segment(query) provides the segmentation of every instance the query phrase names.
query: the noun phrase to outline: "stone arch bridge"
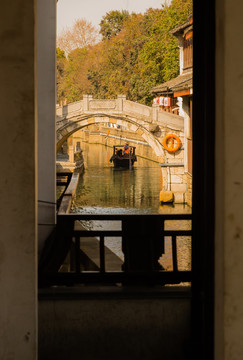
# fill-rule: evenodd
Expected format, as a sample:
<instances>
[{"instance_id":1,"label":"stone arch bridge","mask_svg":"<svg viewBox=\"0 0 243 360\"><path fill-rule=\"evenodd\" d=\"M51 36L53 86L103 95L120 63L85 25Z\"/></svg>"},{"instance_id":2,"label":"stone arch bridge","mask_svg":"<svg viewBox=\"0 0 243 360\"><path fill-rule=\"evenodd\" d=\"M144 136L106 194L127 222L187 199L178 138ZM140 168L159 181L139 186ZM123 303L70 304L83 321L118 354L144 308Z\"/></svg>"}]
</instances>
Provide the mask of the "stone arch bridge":
<instances>
[{"instance_id":1,"label":"stone arch bridge","mask_svg":"<svg viewBox=\"0 0 243 360\"><path fill-rule=\"evenodd\" d=\"M93 124L102 123L107 122L108 117L109 122L124 126L129 130L139 133L150 146L156 155L162 169L163 185L162 191L168 193L172 193L175 202L184 202L184 197L186 190L186 177L184 173L184 118L161 110L157 104L151 107L147 106L127 100L124 95L120 95L115 99L95 99L90 95L84 95L83 100L63 106L57 107L56 112L56 145L58 150L70 135L83 128ZM174 133L180 137L182 144L181 149L174 153L170 153L165 150L162 144L162 139L169 133Z\"/></svg>"}]
</instances>

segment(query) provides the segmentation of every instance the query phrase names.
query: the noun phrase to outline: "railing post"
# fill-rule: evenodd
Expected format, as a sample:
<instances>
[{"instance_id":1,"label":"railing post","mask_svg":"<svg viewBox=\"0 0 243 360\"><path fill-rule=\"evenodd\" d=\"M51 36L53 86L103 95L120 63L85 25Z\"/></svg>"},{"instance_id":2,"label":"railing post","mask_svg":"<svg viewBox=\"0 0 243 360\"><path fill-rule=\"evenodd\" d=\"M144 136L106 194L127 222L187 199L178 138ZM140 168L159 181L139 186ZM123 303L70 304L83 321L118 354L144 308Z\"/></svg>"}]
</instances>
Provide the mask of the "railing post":
<instances>
[{"instance_id":1,"label":"railing post","mask_svg":"<svg viewBox=\"0 0 243 360\"><path fill-rule=\"evenodd\" d=\"M57 226L55 231L53 234L46 242L44 250L39 262L39 272L40 280L43 273L54 272L58 272L59 268L63 263L69 250L71 245L72 239L73 226L74 226L73 222L68 221L68 218L57 216Z\"/></svg>"},{"instance_id":2,"label":"railing post","mask_svg":"<svg viewBox=\"0 0 243 360\"><path fill-rule=\"evenodd\" d=\"M152 104L152 118L153 122L157 122L158 121L158 117L159 105L155 104Z\"/></svg>"},{"instance_id":3,"label":"railing post","mask_svg":"<svg viewBox=\"0 0 243 360\"><path fill-rule=\"evenodd\" d=\"M117 109L119 112L123 112L123 101L126 100L126 95L118 95L117 98Z\"/></svg>"},{"instance_id":4,"label":"railing post","mask_svg":"<svg viewBox=\"0 0 243 360\"><path fill-rule=\"evenodd\" d=\"M89 106L88 101L89 96L87 95L83 95L83 105L84 111L88 111L88 106L89 108L88 104Z\"/></svg>"},{"instance_id":5,"label":"railing post","mask_svg":"<svg viewBox=\"0 0 243 360\"><path fill-rule=\"evenodd\" d=\"M91 95L83 95L83 104L84 112L87 111L89 111L89 100L92 100L93 98L93 96Z\"/></svg>"},{"instance_id":6,"label":"railing post","mask_svg":"<svg viewBox=\"0 0 243 360\"><path fill-rule=\"evenodd\" d=\"M125 257L124 266L124 271L129 272L149 272L162 269L158 262L158 260L164 252L163 223L159 218L149 216L146 218L137 216L133 216L124 220L122 225L123 229L123 240L122 249Z\"/></svg>"},{"instance_id":7,"label":"railing post","mask_svg":"<svg viewBox=\"0 0 243 360\"><path fill-rule=\"evenodd\" d=\"M105 272L105 249L104 240L104 236L100 236L100 272L103 273Z\"/></svg>"},{"instance_id":8,"label":"railing post","mask_svg":"<svg viewBox=\"0 0 243 360\"><path fill-rule=\"evenodd\" d=\"M77 236L75 238L75 266L76 273L79 274L80 272L80 238L81 237Z\"/></svg>"},{"instance_id":9,"label":"railing post","mask_svg":"<svg viewBox=\"0 0 243 360\"><path fill-rule=\"evenodd\" d=\"M176 272L178 271L177 253L177 242L176 242L177 240L175 235L173 235L172 238L172 255L173 267L173 271Z\"/></svg>"}]
</instances>

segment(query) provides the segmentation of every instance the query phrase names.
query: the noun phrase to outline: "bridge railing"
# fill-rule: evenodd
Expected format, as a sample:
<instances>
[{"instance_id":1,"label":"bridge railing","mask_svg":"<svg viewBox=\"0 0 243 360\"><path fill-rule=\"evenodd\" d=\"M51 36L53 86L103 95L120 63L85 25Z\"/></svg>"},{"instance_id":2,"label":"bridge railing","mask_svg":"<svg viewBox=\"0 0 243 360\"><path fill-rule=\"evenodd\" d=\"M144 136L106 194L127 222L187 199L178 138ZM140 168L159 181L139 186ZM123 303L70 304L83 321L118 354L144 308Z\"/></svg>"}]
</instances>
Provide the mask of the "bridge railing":
<instances>
[{"instance_id":1,"label":"bridge railing","mask_svg":"<svg viewBox=\"0 0 243 360\"><path fill-rule=\"evenodd\" d=\"M56 113L57 121L61 121L74 118L80 115L87 115L89 114L93 115L114 116L114 117L123 115L138 118L140 122L144 122L148 124L155 124L167 127L168 126L176 130L183 131L184 129L184 118L182 117L168 112L162 111L158 105L147 106L142 104L127 100L125 95L118 95L116 99L93 99L92 95L83 95L83 100L65 105L61 107L60 106L56 108Z\"/></svg>"},{"instance_id":2,"label":"bridge railing","mask_svg":"<svg viewBox=\"0 0 243 360\"><path fill-rule=\"evenodd\" d=\"M84 109L84 104L83 100L81 100L79 101L65 105L56 107L56 111L57 119L60 118L65 117L69 115L69 116L75 113L82 113Z\"/></svg>"},{"instance_id":3,"label":"bridge railing","mask_svg":"<svg viewBox=\"0 0 243 360\"><path fill-rule=\"evenodd\" d=\"M182 263L184 252L177 243L184 239L190 247L192 234L191 225L191 214L159 215L94 215L68 214L66 215L58 215L57 234L53 255L55 251L55 259L50 261L51 266L42 269L39 275L39 286L86 284L90 283L105 284L114 284L118 283L125 284L175 284L187 282L191 282L192 276L190 265L190 249L186 265ZM106 247L106 242L110 239L110 245L120 239L121 245L121 255L117 255Z\"/></svg>"}]
</instances>

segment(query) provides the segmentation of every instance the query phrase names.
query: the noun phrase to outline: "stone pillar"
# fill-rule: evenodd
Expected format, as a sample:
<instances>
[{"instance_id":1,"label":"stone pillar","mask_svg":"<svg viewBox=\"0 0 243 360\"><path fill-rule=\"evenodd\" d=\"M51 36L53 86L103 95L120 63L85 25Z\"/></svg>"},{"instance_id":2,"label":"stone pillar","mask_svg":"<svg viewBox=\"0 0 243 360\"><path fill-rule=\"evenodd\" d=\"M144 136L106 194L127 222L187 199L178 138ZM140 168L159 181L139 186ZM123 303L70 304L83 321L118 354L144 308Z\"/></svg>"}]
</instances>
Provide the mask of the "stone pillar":
<instances>
[{"instance_id":1,"label":"stone pillar","mask_svg":"<svg viewBox=\"0 0 243 360\"><path fill-rule=\"evenodd\" d=\"M69 162L73 163L74 161L74 152L73 139L71 135L68 139L68 148Z\"/></svg>"},{"instance_id":2,"label":"stone pillar","mask_svg":"<svg viewBox=\"0 0 243 360\"><path fill-rule=\"evenodd\" d=\"M1 139L0 143L1 163L0 190L0 294L0 359L19 359L32 360L37 359L37 207L37 199L36 172L37 168L36 153L36 136L37 132L36 113L36 57L35 50L36 44L35 13L35 0L13 0L2 3L0 15L0 32L2 51L0 61L0 72L1 84L0 91L1 113Z\"/></svg>"},{"instance_id":3,"label":"stone pillar","mask_svg":"<svg viewBox=\"0 0 243 360\"><path fill-rule=\"evenodd\" d=\"M152 116L153 122L155 122L159 119L158 118L159 105L155 104L152 104Z\"/></svg>"},{"instance_id":4,"label":"stone pillar","mask_svg":"<svg viewBox=\"0 0 243 360\"><path fill-rule=\"evenodd\" d=\"M83 95L83 103L84 111L88 111L89 107L88 100L89 95Z\"/></svg>"},{"instance_id":5,"label":"stone pillar","mask_svg":"<svg viewBox=\"0 0 243 360\"><path fill-rule=\"evenodd\" d=\"M83 95L83 103L84 111L89 111L89 100L92 100L93 98L93 96L91 95Z\"/></svg>"},{"instance_id":6,"label":"stone pillar","mask_svg":"<svg viewBox=\"0 0 243 360\"><path fill-rule=\"evenodd\" d=\"M161 203L172 203L174 200L174 195L172 191L171 190L170 171L169 167L163 166L161 166L162 178L162 188L160 192L159 197Z\"/></svg>"},{"instance_id":7,"label":"stone pillar","mask_svg":"<svg viewBox=\"0 0 243 360\"><path fill-rule=\"evenodd\" d=\"M37 89L38 93L38 201L38 223L39 225L38 230L39 256L43 248L45 241L54 228L56 221L56 169L55 165L56 157L56 147L55 143L56 133L55 128L56 106L56 82L55 78L56 70L56 0L37 0L37 59L38 85Z\"/></svg>"}]
</instances>

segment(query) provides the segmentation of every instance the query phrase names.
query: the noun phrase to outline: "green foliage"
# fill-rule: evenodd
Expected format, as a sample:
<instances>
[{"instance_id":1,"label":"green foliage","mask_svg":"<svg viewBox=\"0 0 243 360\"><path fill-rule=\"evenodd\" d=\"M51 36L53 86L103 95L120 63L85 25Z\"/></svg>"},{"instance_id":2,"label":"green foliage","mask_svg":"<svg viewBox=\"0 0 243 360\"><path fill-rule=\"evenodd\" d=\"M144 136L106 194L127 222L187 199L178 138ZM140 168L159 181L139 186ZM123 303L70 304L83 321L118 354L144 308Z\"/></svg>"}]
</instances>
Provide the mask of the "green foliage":
<instances>
[{"instance_id":1,"label":"green foliage","mask_svg":"<svg viewBox=\"0 0 243 360\"><path fill-rule=\"evenodd\" d=\"M64 97L64 93L63 95L62 92L61 87L64 80L65 73L64 68L65 70L65 65L67 60L65 56L65 52L59 48L57 48L56 51L56 72L57 90L57 96L58 100L61 100L62 97Z\"/></svg>"},{"instance_id":2,"label":"green foliage","mask_svg":"<svg viewBox=\"0 0 243 360\"><path fill-rule=\"evenodd\" d=\"M58 47L57 46L56 53L57 60L61 59L65 59L66 57L65 56L65 52Z\"/></svg>"},{"instance_id":3,"label":"green foliage","mask_svg":"<svg viewBox=\"0 0 243 360\"><path fill-rule=\"evenodd\" d=\"M192 11L192 0L172 0L170 5L160 9L148 9L144 15L117 11L108 12L103 18L100 25L103 38L98 44L81 49L76 49L69 54L68 59L62 58L63 54L57 55L64 63L61 81L58 85L58 101L63 96L68 102L80 100L83 94L91 94L96 98L113 98L120 94L125 94L129 100L151 105L151 99L150 88L173 78L179 74L179 57L178 40L169 32L175 27L185 22Z\"/></svg>"},{"instance_id":4,"label":"green foliage","mask_svg":"<svg viewBox=\"0 0 243 360\"><path fill-rule=\"evenodd\" d=\"M73 102L79 100L83 93L89 93L90 86L89 81L87 77L87 72L88 70L87 65L87 61L88 49L84 48L77 48L70 53L66 62L64 66L64 72L61 84L59 85L57 94L59 97L58 99L59 101L64 98L69 102Z\"/></svg>"},{"instance_id":5,"label":"green foliage","mask_svg":"<svg viewBox=\"0 0 243 360\"><path fill-rule=\"evenodd\" d=\"M105 16L103 16L101 21L99 25L100 25L100 34L102 35L102 39L105 40L105 39L109 39L113 36L116 36L122 30L124 22L129 16L129 12L125 10L120 11L116 10L108 12Z\"/></svg>"}]
</instances>

